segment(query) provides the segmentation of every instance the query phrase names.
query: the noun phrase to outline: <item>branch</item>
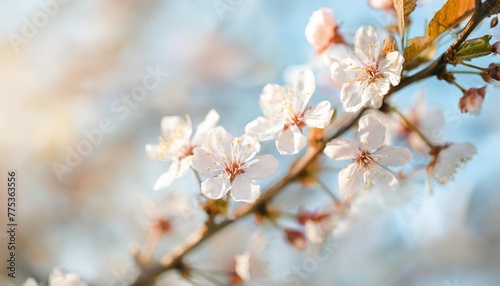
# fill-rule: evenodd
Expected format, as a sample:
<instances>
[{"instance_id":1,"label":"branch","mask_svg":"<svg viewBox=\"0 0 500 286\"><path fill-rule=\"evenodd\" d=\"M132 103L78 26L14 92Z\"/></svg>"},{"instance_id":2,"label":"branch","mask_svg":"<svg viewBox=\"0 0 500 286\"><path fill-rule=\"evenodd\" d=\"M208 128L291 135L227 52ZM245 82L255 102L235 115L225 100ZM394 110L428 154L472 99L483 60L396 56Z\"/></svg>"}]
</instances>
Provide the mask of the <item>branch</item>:
<instances>
[{"instance_id":1,"label":"branch","mask_svg":"<svg viewBox=\"0 0 500 286\"><path fill-rule=\"evenodd\" d=\"M327 142L342 135L356 123L366 109L366 107L358 112L343 125L329 139L320 141L315 146L310 145L306 152L289 170L288 174L262 194L255 203L243 206L236 210L234 217L223 221L208 228L204 227L200 232L196 233L189 237L185 243L176 248L170 253L163 257L162 263L157 263L145 269L131 286L141 286L153 284L156 277L165 272L175 269L180 270L184 269L183 258L204 242L228 226L245 217L263 208L279 193L288 185L296 180L307 166L321 154L325 147ZM429 77L439 75L451 61L456 50L467 38L470 34L488 14L488 8L484 3L476 6L476 10L462 32L453 44L437 59L424 69L410 77L403 78L399 85L393 86L385 96L387 98L394 93L414 83Z\"/></svg>"}]
</instances>

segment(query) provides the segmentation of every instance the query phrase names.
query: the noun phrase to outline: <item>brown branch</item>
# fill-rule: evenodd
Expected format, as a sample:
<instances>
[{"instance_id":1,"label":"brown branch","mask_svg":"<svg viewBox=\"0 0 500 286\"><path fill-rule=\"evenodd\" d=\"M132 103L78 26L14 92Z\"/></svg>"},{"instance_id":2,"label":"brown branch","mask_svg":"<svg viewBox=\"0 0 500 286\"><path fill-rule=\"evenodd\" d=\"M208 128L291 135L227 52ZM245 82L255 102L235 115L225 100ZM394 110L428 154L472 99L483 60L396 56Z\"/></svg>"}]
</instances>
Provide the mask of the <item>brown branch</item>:
<instances>
[{"instance_id":1,"label":"brown branch","mask_svg":"<svg viewBox=\"0 0 500 286\"><path fill-rule=\"evenodd\" d=\"M184 269L183 258L207 240L228 226L249 215L260 210L264 207L279 193L288 185L296 180L308 165L318 157L325 147L327 142L342 135L356 123L366 109L366 107L358 112L335 132L328 140L323 140L314 145L310 145L306 152L290 169L288 174L262 194L255 203L243 206L236 210L234 217L223 221L210 227L202 229L199 233L195 233L182 245L173 250L172 252L163 257L162 263L157 263L145 269L131 286L137 286L152 285L157 276L167 271L175 269L180 270ZM414 75L402 79L399 85L392 87L385 96L385 98L402 89L414 83L429 77L439 75L451 61L456 50L467 38L470 34L485 17L488 13L488 8L485 4L477 5L475 12L455 42L437 59L424 69Z\"/></svg>"}]
</instances>

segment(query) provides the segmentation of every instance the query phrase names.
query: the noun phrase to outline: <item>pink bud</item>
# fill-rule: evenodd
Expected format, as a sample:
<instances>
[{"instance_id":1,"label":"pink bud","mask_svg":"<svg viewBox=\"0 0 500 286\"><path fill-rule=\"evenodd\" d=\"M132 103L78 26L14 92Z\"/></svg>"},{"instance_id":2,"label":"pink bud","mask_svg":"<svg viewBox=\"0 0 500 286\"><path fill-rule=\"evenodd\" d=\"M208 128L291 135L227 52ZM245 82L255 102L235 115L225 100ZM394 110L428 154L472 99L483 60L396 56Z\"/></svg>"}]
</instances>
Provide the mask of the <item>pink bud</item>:
<instances>
[{"instance_id":1,"label":"pink bud","mask_svg":"<svg viewBox=\"0 0 500 286\"><path fill-rule=\"evenodd\" d=\"M500 42L498 41L496 42L492 45L491 44L492 49L492 53L495 55L498 55L500 52Z\"/></svg>"},{"instance_id":2,"label":"pink bud","mask_svg":"<svg viewBox=\"0 0 500 286\"><path fill-rule=\"evenodd\" d=\"M370 6L374 9L390 11L393 11L394 9L394 5L393 0L369 0L368 2Z\"/></svg>"},{"instance_id":3,"label":"pink bud","mask_svg":"<svg viewBox=\"0 0 500 286\"><path fill-rule=\"evenodd\" d=\"M495 80L499 81L500 79L500 64L495 63L491 63L486 70L487 73L489 77Z\"/></svg>"},{"instance_id":4,"label":"pink bud","mask_svg":"<svg viewBox=\"0 0 500 286\"><path fill-rule=\"evenodd\" d=\"M460 111L463 113L470 113L476 116L480 114L482 108L482 104L485 96L486 86L483 87L478 89L474 88L470 88L469 90L465 92L462 98L461 97L459 103Z\"/></svg>"},{"instance_id":5,"label":"pink bud","mask_svg":"<svg viewBox=\"0 0 500 286\"><path fill-rule=\"evenodd\" d=\"M306 247L306 240L305 235L302 231L290 229L286 229L285 232L286 238L289 243L294 247L300 250L304 250Z\"/></svg>"},{"instance_id":6,"label":"pink bud","mask_svg":"<svg viewBox=\"0 0 500 286\"><path fill-rule=\"evenodd\" d=\"M318 52L321 52L325 50L333 43L342 43L344 42L341 36L337 33L338 27L333 9L329 8L322 8L312 13L310 18L305 30L305 34L307 41L318 49Z\"/></svg>"}]
</instances>

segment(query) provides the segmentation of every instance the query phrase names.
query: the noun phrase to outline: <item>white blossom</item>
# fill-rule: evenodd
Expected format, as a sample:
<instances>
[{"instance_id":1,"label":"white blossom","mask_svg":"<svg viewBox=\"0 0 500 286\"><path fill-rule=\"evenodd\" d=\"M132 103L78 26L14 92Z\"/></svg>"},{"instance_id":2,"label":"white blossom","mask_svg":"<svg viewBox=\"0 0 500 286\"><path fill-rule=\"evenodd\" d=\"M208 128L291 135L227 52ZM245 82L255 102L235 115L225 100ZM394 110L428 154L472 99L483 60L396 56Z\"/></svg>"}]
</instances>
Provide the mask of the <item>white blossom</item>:
<instances>
[{"instance_id":1,"label":"white blossom","mask_svg":"<svg viewBox=\"0 0 500 286\"><path fill-rule=\"evenodd\" d=\"M266 275L266 271L267 269L266 264L260 256L260 255L264 249L266 242L264 235L261 231L256 231L249 237L248 244L246 250L242 253L235 256L235 272L244 282L254 281L263 277Z\"/></svg>"},{"instance_id":2,"label":"white blossom","mask_svg":"<svg viewBox=\"0 0 500 286\"><path fill-rule=\"evenodd\" d=\"M332 57L330 69L332 78L338 82L343 83L341 91L341 100L347 112L354 112L365 106L370 106L378 109L382 104L384 96L389 90L391 84L395 86L400 82L404 57L397 51L386 53L381 50L378 37L374 28L370 26L363 26L358 29L354 38L354 44L355 48L354 52L348 52L345 58Z\"/></svg>"},{"instance_id":3,"label":"white blossom","mask_svg":"<svg viewBox=\"0 0 500 286\"><path fill-rule=\"evenodd\" d=\"M368 2L369 6L375 9L391 11L395 10L394 9L394 5L393 0L369 0Z\"/></svg>"},{"instance_id":4,"label":"white blossom","mask_svg":"<svg viewBox=\"0 0 500 286\"><path fill-rule=\"evenodd\" d=\"M307 141L306 137L302 134L302 130L307 126L317 128L325 128L328 124L333 114L331 104L327 101L323 101L315 106L308 105L310 99L315 89L315 79L311 70L307 69L298 73L293 88L288 89L275 84L269 84L265 86L260 97L260 105L265 117L259 117L248 124L245 129L247 134L256 138L260 141L275 139L278 151L282 154L295 154L306 145Z\"/></svg>"},{"instance_id":5,"label":"white blossom","mask_svg":"<svg viewBox=\"0 0 500 286\"><path fill-rule=\"evenodd\" d=\"M328 143L324 151L327 156L335 160L348 160L352 159L355 161L339 172L339 189L341 194L345 197L349 197L362 188L366 189L374 185L380 188L388 188L394 190L398 188L398 182L392 173L383 168L382 166L401 166L409 162L412 158L412 154L407 148L394 146L387 146L383 145L385 139L386 129L379 120L370 115L365 115L359 121L359 127L357 137L357 142L350 139L335 139Z\"/></svg>"},{"instance_id":6,"label":"white blossom","mask_svg":"<svg viewBox=\"0 0 500 286\"><path fill-rule=\"evenodd\" d=\"M72 273L64 273L60 270L56 268L52 271L52 272L49 277L49 281L48 286L87 286L88 284L80 279L78 276ZM33 278L29 278L23 285L24 286L39 286L39 285Z\"/></svg>"},{"instance_id":7,"label":"white blossom","mask_svg":"<svg viewBox=\"0 0 500 286\"><path fill-rule=\"evenodd\" d=\"M158 145L146 145L146 152L152 159L162 161L172 161L169 170L158 179L154 186L154 190L156 190L167 187L175 180L184 176L189 169L194 148L204 142L209 131L214 128L219 119L219 115L215 110L211 110L207 115L204 121L199 124L194 135L192 137L192 125L189 115L186 119L176 116L167 116L162 119L161 124L162 133L160 137Z\"/></svg>"},{"instance_id":8,"label":"white blossom","mask_svg":"<svg viewBox=\"0 0 500 286\"><path fill-rule=\"evenodd\" d=\"M449 181L456 172L459 167L464 164L471 159L476 153L477 155L477 150L475 146L469 143L453 143L447 144L444 148L440 150L435 161L431 163L431 167L430 169L432 174L437 181L441 183L445 183Z\"/></svg>"},{"instance_id":9,"label":"white blossom","mask_svg":"<svg viewBox=\"0 0 500 286\"><path fill-rule=\"evenodd\" d=\"M254 138L247 135L237 138L221 127L216 127L208 138L206 144L194 149L194 154L192 160L193 164L193 168L208 179L201 184L202 193L209 198L214 199L220 199L230 191L231 197L236 201L251 202L255 201L260 194L260 187L254 180L269 178L277 171L278 161L271 155L256 156L260 149L260 143Z\"/></svg>"}]
</instances>

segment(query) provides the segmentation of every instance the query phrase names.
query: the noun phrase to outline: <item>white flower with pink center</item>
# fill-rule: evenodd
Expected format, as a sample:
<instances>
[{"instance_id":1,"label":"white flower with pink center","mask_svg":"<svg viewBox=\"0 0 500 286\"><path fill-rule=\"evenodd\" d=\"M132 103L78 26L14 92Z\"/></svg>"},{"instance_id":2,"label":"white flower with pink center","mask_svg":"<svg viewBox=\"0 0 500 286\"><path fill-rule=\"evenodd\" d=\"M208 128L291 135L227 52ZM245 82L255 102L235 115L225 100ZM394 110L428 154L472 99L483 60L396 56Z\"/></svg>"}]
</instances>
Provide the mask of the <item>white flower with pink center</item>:
<instances>
[{"instance_id":1,"label":"white flower with pink center","mask_svg":"<svg viewBox=\"0 0 500 286\"><path fill-rule=\"evenodd\" d=\"M208 133L215 127L219 119L219 115L215 110L211 110L207 115L204 121L198 125L195 134L191 138L192 132L192 124L189 116L184 119L177 116L167 116L162 119L161 124L161 134L158 145L146 145L146 152L152 159L160 161L172 161L169 170L158 179L154 186L154 190L156 190L167 187L175 180L185 176L191 165L191 159L194 148L204 142Z\"/></svg>"},{"instance_id":2,"label":"white flower with pink center","mask_svg":"<svg viewBox=\"0 0 500 286\"><path fill-rule=\"evenodd\" d=\"M235 137L222 127L216 127L209 137L206 144L194 149L194 154L192 160L193 164L193 168L208 179L201 184L202 193L210 199L219 199L226 195L229 191L231 196L235 201L252 202L256 200L260 194L260 186L254 182L255 180L268 178L276 172L278 167L278 160L270 155L256 156L260 149L260 143L254 138L247 135L240 137Z\"/></svg>"},{"instance_id":3,"label":"white flower with pink center","mask_svg":"<svg viewBox=\"0 0 500 286\"><path fill-rule=\"evenodd\" d=\"M354 52L348 52L344 58L332 57L330 69L333 80L343 83L341 91L341 100L347 112L354 112L364 107L380 108L383 102L384 95L389 91L391 84L394 86L399 84L404 61L404 57L397 51L386 53L381 50L379 40L376 32L374 28L370 26L363 26L358 29L354 38L354 44L355 48Z\"/></svg>"},{"instance_id":4,"label":"white flower with pink center","mask_svg":"<svg viewBox=\"0 0 500 286\"><path fill-rule=\"evenodd\" d=\"M260 97L260 104L265 117L259 117L248 124L245 128L247 134L256 138L260 141L270 140L275 139L278 151L282 154L296 154L306 145L307 141L306 137L302 134L302 130L307 126L317 128L325 128L330 121L333 114L331 104L327 101L323 101L315 106L310 106L308 103L315 89L315 79L311 70L307 69L298 73L293 88L287 89L284 87L274 84L269 84L265 86Z\"/></svg>"},{"instance_id":5,"label":"white flower with pink center","mask_svg":"<svg viewBox=\"0 0 500 286\"><path fill-rule=\"evenodd\" d=\"M340 193L345 197L349 197L361 189L367 189L375 185L379 188L387 188L395 191L400 186L394 175L383 167L388 166L396 167L401 166L409 162L412 157L412 153L407 148L394 146L387 146L383 145L385 140L386 129L379 120L370 115L365 115L359 121L359 125L357 137L357 142L350 139L335 139L328 143L324 151L327 156L335 160L355 160L345 168L340 171L338 176Z\"/></svg>"}]
</instances>

